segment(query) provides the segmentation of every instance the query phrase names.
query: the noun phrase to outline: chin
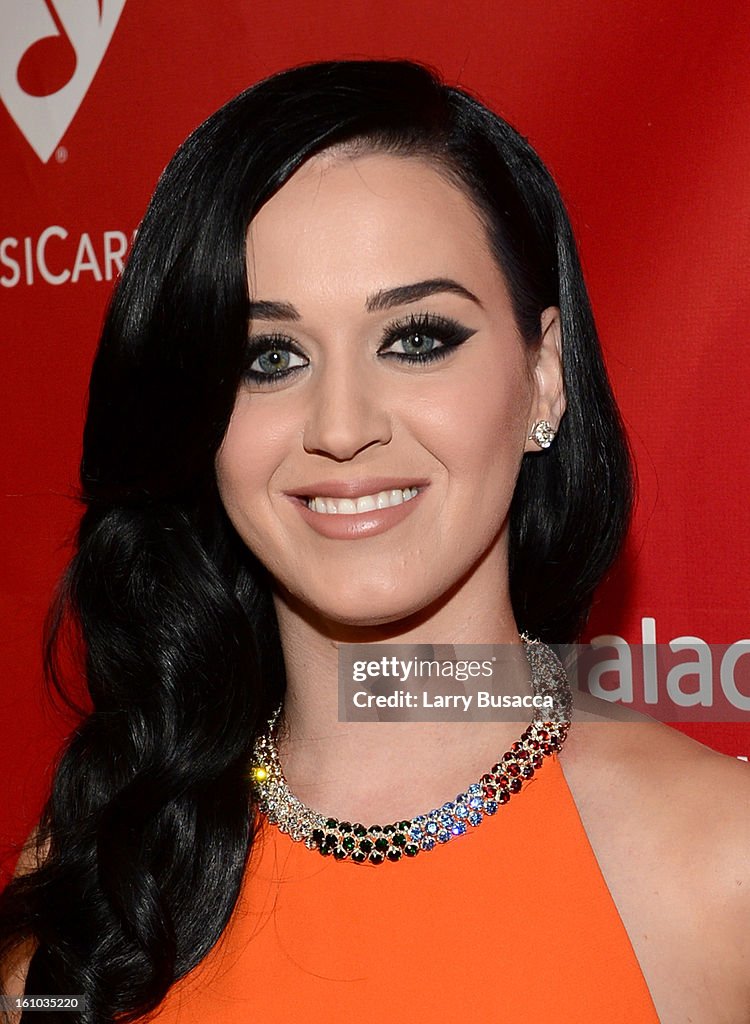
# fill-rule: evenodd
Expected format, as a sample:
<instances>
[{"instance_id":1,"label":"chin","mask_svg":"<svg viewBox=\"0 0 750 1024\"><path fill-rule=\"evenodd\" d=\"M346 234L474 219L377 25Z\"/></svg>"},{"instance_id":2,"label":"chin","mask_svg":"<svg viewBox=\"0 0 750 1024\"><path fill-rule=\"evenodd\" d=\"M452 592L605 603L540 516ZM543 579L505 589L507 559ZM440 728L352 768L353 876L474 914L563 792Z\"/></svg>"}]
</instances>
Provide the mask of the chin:
<instances>
[{"instance_id":1,"label":"chin","mask_svg":"<svg viewBox=\"0 0 750 1024\"><path fill-rule=\"evenodd\" d=\"M418 591L404 588L402 584L389 585L382 580L372 583L353 579L342 585L334 578L329 577L324 590L316 588L294 593L296 602L308 607L315 615L340 625L368 627L395 623L418 613L430 604L435 595L427 591L423 581Z\"/></svg>"}]
</instances>

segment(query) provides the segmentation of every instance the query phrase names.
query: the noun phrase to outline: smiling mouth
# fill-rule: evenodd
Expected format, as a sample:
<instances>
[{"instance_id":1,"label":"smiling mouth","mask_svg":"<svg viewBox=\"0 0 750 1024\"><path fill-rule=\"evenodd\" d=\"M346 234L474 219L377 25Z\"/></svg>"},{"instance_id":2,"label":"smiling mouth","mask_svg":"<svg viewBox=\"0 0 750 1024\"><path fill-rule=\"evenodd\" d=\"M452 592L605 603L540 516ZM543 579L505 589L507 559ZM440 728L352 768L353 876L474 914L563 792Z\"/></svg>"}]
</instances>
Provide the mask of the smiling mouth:
<instances>
[{"instance_id":1,"label":"smiling mouth","mask_svg":"<svg viewBox=\"0 0 750 1024\"><path fill-rule=\"evenodd\" d=\"M409 501L416 497L420 490L417 486L401 489L394 489L386 490L356 498L336 498L324 496L306 497L300 498L311 511L326 514L353 515L393 507Z\"/></svg>"}]
</instances>

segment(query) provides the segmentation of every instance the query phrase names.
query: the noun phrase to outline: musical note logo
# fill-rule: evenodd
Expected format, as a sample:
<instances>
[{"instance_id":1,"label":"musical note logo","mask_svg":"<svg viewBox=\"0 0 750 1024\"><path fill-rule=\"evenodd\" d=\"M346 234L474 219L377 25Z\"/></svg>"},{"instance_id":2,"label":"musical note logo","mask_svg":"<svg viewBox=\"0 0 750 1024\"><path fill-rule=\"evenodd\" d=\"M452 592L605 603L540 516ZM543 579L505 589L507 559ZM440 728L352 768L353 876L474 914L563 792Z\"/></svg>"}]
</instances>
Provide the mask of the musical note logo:
<instances>
[{"instance_id":1,"label":"musical note logo","mask_svg":"<svg viewBox=\"0 0 750 1024\"><path fill-rule=\"evenodd\" d=\"M49 96L63 88L73 78L78 62L76 53L52 0L44 0L52 18L55 28L55 34L34 41L24 53L17 67L17 80L21 89L29 95L37 97Z\"/></svg>"},{"instance_id":2,"label":"musical note logo","mask_svg":"<svg viewBox=\"0 0 750 1024\"><path fill-rule=\"evenodd\" d=\"M0 0L0 97L27 140L43 162L48 161L74 118L94 78L109 45L127 0Z\"/></svg>"}]
</instances>

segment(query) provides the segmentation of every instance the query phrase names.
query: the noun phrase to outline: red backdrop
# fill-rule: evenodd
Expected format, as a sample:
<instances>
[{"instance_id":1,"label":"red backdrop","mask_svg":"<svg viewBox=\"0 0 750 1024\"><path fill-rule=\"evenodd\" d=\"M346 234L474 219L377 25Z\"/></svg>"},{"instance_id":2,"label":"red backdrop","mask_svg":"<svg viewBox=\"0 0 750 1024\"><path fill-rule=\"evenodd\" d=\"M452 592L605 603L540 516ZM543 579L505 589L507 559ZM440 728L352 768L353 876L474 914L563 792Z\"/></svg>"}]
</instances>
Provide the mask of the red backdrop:
<instances>
[{"instance_id":1,"label":"red backdrop","mask_svg":"<svg viewBox=\"0 0 750 1024\"><path fill-rule=\"evenodd\" d=\"M2 310L4 443L0 497L1 530L0 740L3 787L0 840L23 836L38 812L54 753L67 726L44 706L40 684L40 629L51 588L69 553L68 540L76 518L74 493L88 371L113 278L161 169L185 135L226 99L268 73L299 62L323 58L406 56L436 65L448 79L475 92L528 136L559 182L573 220L608 364L636 453L640 483L639 504L627 551L597 601L588 635L616 634L633 645L647 638L729 644L749 637L746 564L749 544L747 407L750 373L747 333L750 256L750 7L730 2L707 5L701 0L632 0L627 4L602 4L589 0L473 0L392 2L196 0L0 0L0 153L0 305ZM741 756L750 753L750 727L738 722L681 726L714 747Z\"/></svg>"}]
</instances>

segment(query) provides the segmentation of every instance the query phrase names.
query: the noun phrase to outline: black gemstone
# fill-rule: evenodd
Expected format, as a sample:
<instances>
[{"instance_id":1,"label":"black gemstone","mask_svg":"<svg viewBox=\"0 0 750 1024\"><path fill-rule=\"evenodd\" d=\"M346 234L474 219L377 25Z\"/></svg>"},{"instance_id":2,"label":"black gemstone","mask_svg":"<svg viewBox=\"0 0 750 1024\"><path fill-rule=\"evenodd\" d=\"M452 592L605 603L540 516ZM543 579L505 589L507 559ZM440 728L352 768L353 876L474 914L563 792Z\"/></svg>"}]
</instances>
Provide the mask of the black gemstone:
<instances>
[{"instance_id":1,"label":"black gemstone","mask_svg":"<svg viewBox=\"0 0 750 1024\"><path fill-rule=\"evenodd\" d=\"M384 838L380 838L375 841L375 849L381 853L385 853L388 849L390 844L388 839Z\"/></svg>"},{"instance_id":2,"label":"black gemstone","mask_svg":"<svg viewBox=\"0 0 750 1024\"><path fill-rule=\"evenodd\" d=\"M312 839L318 844L322 843L325 837L324 831L320 829L314 829L311 834Z\"/></svg>"},{"instance_id":3,"label":"black gemstone","mask_svg":"<svg viewBox=\"0 0 750 1024\"><path fill-rule=\"evenodd\" d=\"M352 827L353 832L356 836L361 837L366 835L367 831L365 827L360 823L355 823Z\"/></svg>"},{"instance_id":4,"label":"black gemstone","mask_svg":"<svg viewBox=\"0 0 750 1024\"><path fill-rule=\"evenodd\" d=\"M346 836L341 842L341 846L348 852L350 852L355 849L356 844L354 838L350 836Z\"/></svg>"},{"instance_id":5,"label":"black gemstone","mask_svg":"<svg viewBox=\"0 0 750 1024\"><path fill-rule=\"evenodd\" d=\"M326 819L326 827L330 829L335 829L338 823L337 819L333 818Z\"/></svg>"},{"instance_id":6,"label":"black gemstone","mask_svg":"<svg viewBox=\"0 0 750 1024\"><path fill-rule=\"evenodd\" d=\"M387 854L388 859L391 861L397 861L401 859L402 853L398 848L394 850L390 850Z\"/></svg>"},{"instance_id":7,"label":"black gemstone","mask_svg":"<svg viewBox=\"0 0 750 1024\"><path fill-rule=\"evenodd\" d=\"M357 863L362 863L367 860L366 855L360 851L356 850L351 853L351 859Z\"/></svg>"},{"instance_id":8,"label":"black gemstone","mask_svg":"<svg viewBox=\"0 0 750 1024\"><path fill-rule=\"evenodd\" d=\"M336 836L332 834L326 834L324 841L324 845L327 847L332 848L336 846L338 842L338 840Z\"/></svg>"},{"instance_id":9,"label":"black gemstone","mask_svg":"<svg viewBox=\"0 0 750 1024\"><path fill-rule=\"evenodd\" d=\"M407 857L413 857L417 855L419 851L419 847L414 844L407 844L404 848L404 852Z\"/></svg>"},{"instance_id":10,"label":"black gemstone","mask_svg":"<svg viewBox=\"0 0 750 1024\"><path fill-rule=\"evenodd\" d=\"M378 864L382 863L384 859L382 854L374 851L369 854L369 859L371 863Z\"/></svg>"},{"instance_id":11,"label":"black gemstone","mask_svg":"<svg viewBox=\"0 0 750 1024\"><path fill-rule=\"evenodd\" d=\"M338 827L340 832L344 833L348 833L352 831L352 824L346 821L342 821L344 822L340 822Z\"/></svg>"},{"instance_id":12,"label":"black gemstone","mask_svg":"<svg viewBox=\"0 0 750 1024\"><path fill-rule=\"evenodd\" d=\"M396 826L391 824L384 827L382 832L385 834L393 834L396 830Z\"/></svg>"},{"instance_id":13,"label":"black gemstone","mask_svg":"<svg viewBox=\"0 0 750 1024\"><path fill-rule=\"evenodd\" d=\"M359 847L365 854L369 853L372 849L373 845L371 840L367 839L361 839L359 843Z\"/></svg>"},{"instance_id":14,"label":"black gemstone","mask_svg":"<svg viewBox=\"0 0 750 1024\"><path fill-rule=\"evenodd\" d=\"M392 838L392 843L396 846L401 847L405 845L407 837L404 833L398 832Z\"/></svg>"},{"instance_id":15,"label":"black gemstone","mask_svg":"<svg viewBox=\"0 0 750 1024\"><path fill-rule=\"evenodd\" d=\"M347 852L337 846L333 851L334 858L338 860L344 860L347 856Z\"/></svg>"}]
</instances>

